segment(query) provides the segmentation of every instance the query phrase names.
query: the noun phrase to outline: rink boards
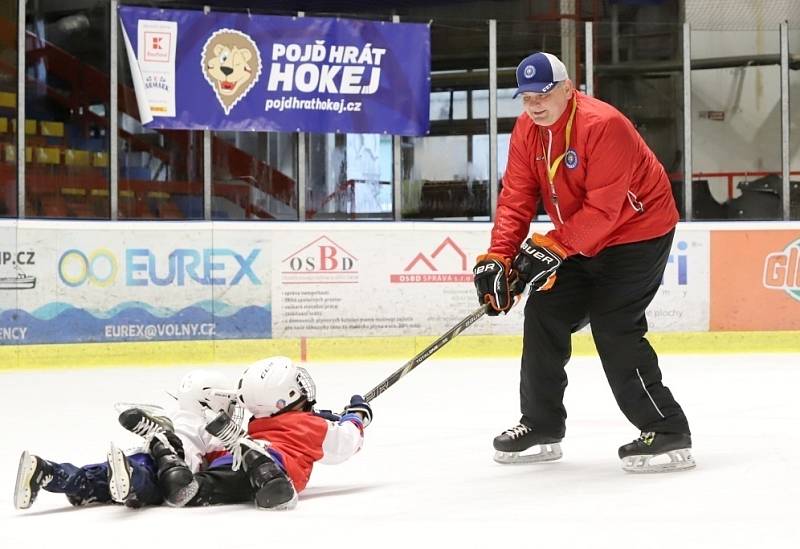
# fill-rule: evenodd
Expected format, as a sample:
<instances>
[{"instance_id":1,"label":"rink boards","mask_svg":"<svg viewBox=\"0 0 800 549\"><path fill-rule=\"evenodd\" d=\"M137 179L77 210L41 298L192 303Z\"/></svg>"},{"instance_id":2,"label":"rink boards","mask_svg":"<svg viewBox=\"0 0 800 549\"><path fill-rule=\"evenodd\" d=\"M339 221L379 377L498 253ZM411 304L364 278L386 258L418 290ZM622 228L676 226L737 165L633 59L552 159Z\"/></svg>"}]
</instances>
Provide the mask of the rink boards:
<instances>
[{"instance_id":1,"label":"rink boards","mask_svg":"<svg viewBox=\"0 0 800 549\"><path fill-rule=\"evenodd\" d=\"M475 257L487 249L490 223L439 223L85 222L9 220L0 223L0 357L4 367L75 364L70 355L84 363L86 355L134 363L241 361L278 352L308 359L408 355L451 327L477 307L471 272ZM800 350L800 223L739 222L679 224L662 285L647 314L652 339L666 349L703 351L731 349ZM444 351L474 356L485 351L518 354L523 307L515 307L507 317L480 319ZM576 352L592 351L589 334L576 336ZM543 223L533 228L543 233L550 227Z\"/></svg>"}]
</instances>

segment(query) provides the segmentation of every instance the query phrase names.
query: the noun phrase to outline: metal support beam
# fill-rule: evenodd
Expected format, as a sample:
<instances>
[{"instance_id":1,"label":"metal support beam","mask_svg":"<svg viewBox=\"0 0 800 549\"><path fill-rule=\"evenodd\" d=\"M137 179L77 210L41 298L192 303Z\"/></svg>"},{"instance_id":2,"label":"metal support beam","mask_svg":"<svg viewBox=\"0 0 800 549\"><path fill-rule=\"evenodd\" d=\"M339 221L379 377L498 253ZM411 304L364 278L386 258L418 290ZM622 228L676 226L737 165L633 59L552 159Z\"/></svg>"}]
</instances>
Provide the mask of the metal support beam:
<instances>
[{"instance_id":1,"label":"metal support beam","mask_svg":"<svg viewBox=\"0 0 800 549\"><path fill-rule=\"evenodd\" d=\"M16 156L17 166L17 214L20 219L25 218L26 214L25 208L26 198L25 170L26 166L25 111L25 34L26 0L18 0L17 67L17 152Z\"/></svg>"},{"instance_id":2,"label":"metal support beam","mask_svg":"<svg viewBox=\"0 0 800 549\"><path fill-rule=\"evenodd\" d=\"M211 131L207 129L203 131L203 219L207 221L212 221L212 146Z\"/></svg>"},{"instance_id":3,"label":"metal support beam","mask_svg":"<svg viewBox=\"0 0 800 549\"><path fill-rule=\"evenodd\" d=\"M689 23L683 23L683 114L684 180L684 201L685 221L692 221L692 129L691 80L691 29Z\"/></svg>"},{"instance_id":4,"label":"metal support beam","mask_svg":"<svg viewBox=\"0 0 800 549\"><path fill-rule=\"evenodd\" d=\"M611 20L610 24L611 40L611 58L612 64L616 64L620 62L619 47L619 22L618 3L612 3L610 7L610 14Z\"/></svg>"},{"instance_id":5,"label":"metal support beam","mask_svg":"<svg viewBox=\"0 0 800 549\"><path fill-rule=\"evenodd\" d=\"M109 102L109 111L106 115L109 122L109 173L109 205L110 219L114 221L118 220L119 202L118 198L119 182L119 143L118 70L118 0L110 0L110 29Z\"/></svg>"},{"instance_id":6,"label":"metal support beam","mask_svg":"<svg viewBox=\"0 0 800 549\"><path fill-rule=\"evenodd\" d=\"M306 211L307 207L306 203L307 179L307 158L306 133L297 130L297 160L298 164L297 169L298 216L298 221L302 222L306 222ZM298 10L297 17L304 17L306 12Z\"/></svg>"},{"instance_id":7,"label":"metal support beam","mask_svg":"<svg viewBox=\"0 0 800 549\"><path fill-rule=\"evenodd\" d=\"M782 204L783 220L787 222L790 218L790 134L789 111L789 41L788 22L784 21L780 26L780 57L781 61L780 68L781 112L781 154L782 176Z\"/></svg>"},{"instance_id":8,"label":"metal support beam","mask_svg":"<svg viewBox=\"0 0 800 549\"><path fill-rule=\"evenodd\" d=\"M575 18L576 12L576 0L560 0L560 13L563 17L560 20L561 42L561 53L560 58L565 65L569 76L574 80L577 74L576 51L576 22Z\"/></svg>"},{"instance_id":9,"label":"metal support beam","mask_svg":"<svg viewBox=\"0 0 800 549\"><path fill-rule=\"evenodd\" d=\"M401 221L402 217L402 187L403 183L402 178L402 137L397 135L392 135L392 159L393 173L392 177L393 201L393 217L394 221ZM399 23L401 18L397 15L393 15L392 20L393 23Z\"/></svg>"},{"instance_id":10,"label":"metal support beam","mask_svg":"<svg viewBox=\"0 0 800 549\"><path fill-rule=\"evenodd\" d=\"M594 80L593 47L593 24L590 20L585 23L585 93L590 96L594 96L593 84Z\"/></svg>"},{"instance_id":11,"label":"metal support beam","mask_svg":"<svg viewBox=\"0 0 800 549\"><path fill-rule=\"evenodd\" d=\"M498 134L497 111L497 23L496 19L489 19L489 26L489 182L490 204L490 219L494 220L497 207L499 185L498 176Z\"/></svg>"},{"instance_id":12,"label":"metal support beam","mask_svg":"<svg viewBox=\"0 0 800 549\"><path fill-rule=\"evenodd\" d=\"M297 132L297 182L298 204L298 220L301 222L306 221L306 207L307 169L307 151L306 134L303 132Z\"/></svg>"}]
</instances>

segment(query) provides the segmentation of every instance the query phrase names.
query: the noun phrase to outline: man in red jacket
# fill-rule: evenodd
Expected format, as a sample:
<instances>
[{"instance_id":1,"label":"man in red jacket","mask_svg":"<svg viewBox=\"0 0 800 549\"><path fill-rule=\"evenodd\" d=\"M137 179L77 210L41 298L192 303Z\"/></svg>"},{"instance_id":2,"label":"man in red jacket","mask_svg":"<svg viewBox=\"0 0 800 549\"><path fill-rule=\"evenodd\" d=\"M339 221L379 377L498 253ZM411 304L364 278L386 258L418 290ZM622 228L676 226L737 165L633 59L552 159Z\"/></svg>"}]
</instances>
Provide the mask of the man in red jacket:
<instances>
[{"instance_id":1,"label":"man in red jacket","mask_svg":"<svg viewBox=\"0 0 800 549\"><path fill-rule=\"evenodd\" d=\"M645 311L660 286L679 217L665 170L628 119L609 104L576 91L562 62L552 54L538 52L524 59L517 68L518 95L522 95L523 112L517 120L510 141L509 156L488 252L478 257L474 277L480 303L488 303L490 316L507 312L514 303L515 286L532 285L526 305L520 388L521 422L494 439L495 459L503 463L560 459L566 416L563 399L567 381L565 366L571 356L571 334L589 324L606 375L620 409L641 432L640 438L619 448L623 469L639 473L693 468L689 425L681 408L663 382L656 354L644 336L647 331ZM555 228L525 239L541 199ZM533 447L535 454L520 455Z\"/></svg>"}]
</instances>

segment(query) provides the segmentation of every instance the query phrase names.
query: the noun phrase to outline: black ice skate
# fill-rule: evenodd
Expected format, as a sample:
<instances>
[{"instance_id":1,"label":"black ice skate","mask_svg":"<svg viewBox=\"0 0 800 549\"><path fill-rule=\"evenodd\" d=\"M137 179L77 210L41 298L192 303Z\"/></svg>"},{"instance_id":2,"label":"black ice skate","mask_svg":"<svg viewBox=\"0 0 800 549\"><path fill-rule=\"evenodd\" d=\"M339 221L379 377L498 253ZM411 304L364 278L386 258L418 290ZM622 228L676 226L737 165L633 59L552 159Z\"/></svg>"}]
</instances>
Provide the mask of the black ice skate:
<instances>
[{"instance_id":1,"label":"black ice skate","mask_svg":"<svg viewBox=\"0 0 800 549\"><path fill-rule=\"evenodd\" d=\"M156 433L149 444L149 452L156 462L158 483L166 503L174 507L182 507L195 497L199 489L199 485L192 472L170 443L164 433Z\"/></svg>"},{"instance_id":2,"label":"black ice skate","mask_svg":"<svg viewBox=\"0 0 800 549\"><path fill-rule=\"evenodd\" d=\"M127 458L123 452L112 443L107 454L108 474L109 491L112 500L118 503L122 503L130 507L138 507L139 503L131 489L132 485L132 471Z\"/></svg>"},{"instance_id":3,"label":"black ice skate","mask_svg":"<svg viewBox=\"0 0 800 549\"><path fill-rule=\"evenodd\" d=\"M696 464L691 453L691 436L687 434L642 432L639 438L620 447L618 453L622 463L623 470L635 473L653 473L677 471L693 468Z\"/></svg>"},{"instance_id":4,"label":"black ice skate","mask_svg":"<svg viewBox=\"0 0 800 549\"><path fill-rule=\"evenodd\" d=\"M292 509L296 506L298 499L297 494L291 481L266 450L265 443L251 439L243 429L223 411L206 425L205 430L220 440L225 448L232 453L234 461L232 469L236 470L242 465L255 492L255 501L257 508L269 510L287 510Z\"/></svg>"},{"instance_id":5,"label":"black ice skate","mask_svg":"<svg viewBox=\"0 0 800 549\"><path fill-rule=\"evenodd\" d=\"M147 438L156 433L163 432L173 432L173 426L171 420L166 417L154 415L140 408L131 408L122 412L119 416L118 421L124 428L133 433Z\"/></svg>"},{"instance_id":6,"label":"black ice skate","mask_svg":"<svg viewBox=\"0 0 800 549\"><path fill-rule=\"evenodd\" d=\"M30 507L36 498L40 489L47 486L53 478L53 471L51 465L46 461L34 455L29 454L27 451L23 451L19 464L15 487L14 498L14 504L16 509L26 509Z\"/></svg>"},{"instance_id":7,"label":"black ice skate","mask_svg":"<svg viewBox=\"0 0 800 549\"><path fill-rule=\"evenodd\" d=\"M242 458L245 470L255 491L255 501L257 508L269 510L287 510L292 509L296 506L298 498L292 483L280 466L274 462L271 456L256 449L248 448Z\"/></svg>"},{"instance_id":8,"label":"black ice skate","mask_svg":"<svg viewBox=\"0 0 800 549\"><path fill-rule=\"evenodd\" d=\"M494 458L497 463L508 464L527 463L553 461L560 459L563 455L560 446L561 438L540 434L522 423L505 431L494 439L493 445L496 452ZM521 454L530 449L534 449L532 453Z\"/></svg>"}]
</instances>

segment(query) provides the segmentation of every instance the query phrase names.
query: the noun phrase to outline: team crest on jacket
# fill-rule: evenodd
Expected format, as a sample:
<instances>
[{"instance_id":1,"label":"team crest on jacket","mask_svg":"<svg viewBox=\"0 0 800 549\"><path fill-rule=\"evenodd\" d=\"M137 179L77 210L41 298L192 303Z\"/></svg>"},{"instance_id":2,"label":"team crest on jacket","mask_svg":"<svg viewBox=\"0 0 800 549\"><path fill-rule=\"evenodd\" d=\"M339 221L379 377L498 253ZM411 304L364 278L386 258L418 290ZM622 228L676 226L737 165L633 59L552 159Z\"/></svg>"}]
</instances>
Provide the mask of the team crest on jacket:
<instances>
[{"instance_id":1,"label":"team crest on jacket","mask_svg":"<svg viewBox=\"0 0 800 549\"><path fill-rule=\"evenodd\" d=\"M570 148L566 152L564 158L564 162L566 167L570 169L574 169L578 164L578 156L575 150Z\"/></svg>"}]
</instances>

